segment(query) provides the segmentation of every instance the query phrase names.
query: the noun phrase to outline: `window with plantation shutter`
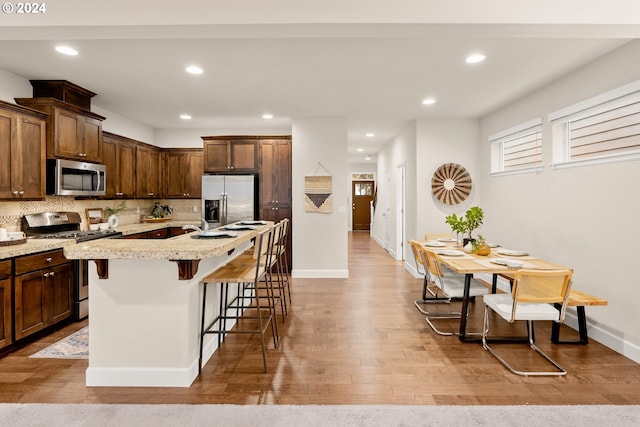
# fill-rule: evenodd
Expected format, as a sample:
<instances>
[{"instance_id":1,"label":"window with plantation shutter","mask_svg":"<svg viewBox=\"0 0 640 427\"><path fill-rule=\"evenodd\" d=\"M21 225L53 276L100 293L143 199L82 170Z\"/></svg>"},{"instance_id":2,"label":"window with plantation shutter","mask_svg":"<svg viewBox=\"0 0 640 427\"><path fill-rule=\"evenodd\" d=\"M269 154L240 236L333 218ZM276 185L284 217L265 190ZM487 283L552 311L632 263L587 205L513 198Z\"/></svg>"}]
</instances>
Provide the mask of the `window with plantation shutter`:
<instances>
[{"instance_id":1,"label":"window with plantation shutter","mask_svg":"<svg viewBox=\"0 0 640 427\"><path fill-rule=\"evenodd\" d=\"M596 162L623 160L634 158L640 158L640 81L609 92L566 109L549 115L552 126L554 153L554 165L573 163L578 164Z\"/></svg>"},{"instance_id":2,"label":"window with plantation shutter","mask_svg":"<svg viewBox=\"0 0 640 427\"><path fill-rule=\"evenodd\" d=\"M489 140L492 145L492 173L522 171L536 169L542 167L542 119L536 119L490 136Z\"/></svg>"}]
</instances>

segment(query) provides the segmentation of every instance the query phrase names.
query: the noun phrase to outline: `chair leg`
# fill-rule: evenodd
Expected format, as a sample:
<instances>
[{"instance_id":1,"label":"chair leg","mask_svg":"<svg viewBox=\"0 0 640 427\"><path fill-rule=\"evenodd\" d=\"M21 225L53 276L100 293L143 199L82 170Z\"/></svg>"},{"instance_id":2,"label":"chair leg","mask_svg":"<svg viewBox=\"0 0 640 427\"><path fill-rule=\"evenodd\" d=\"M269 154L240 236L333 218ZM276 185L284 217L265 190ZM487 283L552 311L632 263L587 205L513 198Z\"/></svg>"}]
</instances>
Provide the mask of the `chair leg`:
<instances>
[{"instance_id":1,"label":"chair leg","mask_svg":"<svg viewBox=\"0 0 640 427\"><path fill-rule=\"evenodd\" d=\"M199 359L198 374L202 373L201 372L202 367L203 351L203 343L205 334L204 331L205 329L206 299L207 283L204 283L203 288L203 298L201 318L200 344L199 349Z\"/></svg>"},{"instance_id":2,"label":"chair leg","mask_svg":"<svg viewBox=\"0 0 640 427\"><path fill-rule=\"evenodd\" d=\"M533 336L531 332L533 331L533 322L528 319L528 338L530 348L541 355L557 369L557 371L521 371L514 368L502 357L493 349L488 344L487 339L487 335L489 328L489 308L485 305L482 338L483 348L488 351L504 366L510 371L515 374L523 376L564 376L568 372L549 356L535 345Z\"/></svg>"}]
</instances>

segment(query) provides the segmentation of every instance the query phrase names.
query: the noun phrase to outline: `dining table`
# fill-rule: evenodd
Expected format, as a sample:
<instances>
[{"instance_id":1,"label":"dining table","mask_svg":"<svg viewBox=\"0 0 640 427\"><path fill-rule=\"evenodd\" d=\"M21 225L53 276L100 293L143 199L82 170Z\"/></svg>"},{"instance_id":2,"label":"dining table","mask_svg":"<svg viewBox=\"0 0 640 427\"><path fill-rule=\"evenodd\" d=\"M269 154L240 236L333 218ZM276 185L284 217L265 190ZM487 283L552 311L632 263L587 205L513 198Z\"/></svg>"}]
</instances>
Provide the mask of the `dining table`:
<instances>
[{"instance_id":1,"label":"dining table","mask_svg":"<svg viewBox=\"0 0 640 427\"><path fill-rule=\"evenodd\" d=\"M437 253L441 262L454 272L465 276L461 313L458 338L463 342L478 342L482 339L477 335L470 336L466 331L468 309L470 300L469 293L472 278L476 275L484 274L492 275L491 292L496 294L498 277L502 276L508 279L519 269L536 269L545 270L566 269L567 267L535 257L525 251L510 249L492 245L490 254L484 256L467 252L460 248L456 240L443 238L444 239L425 241L421 242L427 249ZM493 339L498 341L503 339Z\"/></svg>"}]
</instances>

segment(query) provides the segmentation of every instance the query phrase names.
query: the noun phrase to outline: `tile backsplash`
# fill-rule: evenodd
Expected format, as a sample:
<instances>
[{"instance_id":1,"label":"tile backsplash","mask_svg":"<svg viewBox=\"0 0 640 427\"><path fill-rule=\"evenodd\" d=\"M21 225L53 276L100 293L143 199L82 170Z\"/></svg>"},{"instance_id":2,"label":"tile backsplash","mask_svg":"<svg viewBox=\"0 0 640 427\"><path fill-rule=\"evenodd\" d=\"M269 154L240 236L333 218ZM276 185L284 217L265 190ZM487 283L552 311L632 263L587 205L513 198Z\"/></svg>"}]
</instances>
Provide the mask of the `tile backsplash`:
<instances>
[{"instance_id":1,"label":"tile backsplash","mask_svg":"<svg viewBox=\"0 0 640 427\"><path fill-rule=\"evenodd\" d=\"M102 208L104 212L106 207L116 208L121 204L121 200L77 200L72 196L46 196L45 200L32 201L28 200L20 201L0 201L0 224L9 231L21 231L21 218L27 214L55 211L74 211L79 213L82 219L81 229L88 229L86 214L86 209ZM125 209L118 213L120 225L139 223L142 216L149 215L155 200L139 199L127 199L125 203ZM160 204L171 205L173 209L172 217L177 220L196 221L201 217L200 211L201 201L197 199L189 199L185 200L179 199L162 199ZM102 220L106 220L106 214Z\"/></svg>"}]
</instances>

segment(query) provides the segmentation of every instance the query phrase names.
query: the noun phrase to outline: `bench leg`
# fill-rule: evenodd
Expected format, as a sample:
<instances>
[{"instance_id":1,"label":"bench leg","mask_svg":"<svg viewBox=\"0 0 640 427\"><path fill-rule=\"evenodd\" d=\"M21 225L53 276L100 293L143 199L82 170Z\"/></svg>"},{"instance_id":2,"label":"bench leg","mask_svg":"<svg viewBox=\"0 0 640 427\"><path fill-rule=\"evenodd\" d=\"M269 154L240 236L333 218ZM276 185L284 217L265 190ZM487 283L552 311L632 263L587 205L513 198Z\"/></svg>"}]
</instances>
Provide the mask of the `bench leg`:
<instances>
[{"instance_id":1,"label":"bench leg","mask_svg":"<svg viewBox=\"0 0 640 427\"><path fill-rule=\"evenodd\" d=\"M552 330L551 341L555 344L577 344L584 345L588 344L588 339L586 319L585 308L584 306L577 306L578 324L579 340L573 340L569 341L565 340L560 341L560 324L556 322L552 322ZM561 308L561 304L556 304L556 306L559 310Z\"/></svg>"}]
</instances>

